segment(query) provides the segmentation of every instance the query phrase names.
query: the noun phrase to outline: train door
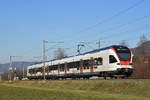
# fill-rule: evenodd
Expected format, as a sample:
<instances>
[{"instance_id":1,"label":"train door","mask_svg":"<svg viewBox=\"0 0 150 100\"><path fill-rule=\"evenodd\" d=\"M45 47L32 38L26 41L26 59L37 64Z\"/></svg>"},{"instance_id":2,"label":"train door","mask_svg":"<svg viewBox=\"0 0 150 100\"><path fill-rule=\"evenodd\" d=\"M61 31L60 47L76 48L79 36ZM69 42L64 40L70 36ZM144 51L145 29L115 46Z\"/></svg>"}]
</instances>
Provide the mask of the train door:
<instances>
[{"instance_id":1,"label":"train door","mask_svg":"<svg viewBox=\"0 0 150 100\"><path fill-rule=\"evenodd\" d=\"M79 70L80 68L80 73L83 73L83 60L81 58L80 63L80 65Z\"/></svg>"},{"instance_id":2,"label":"train door","mask_svg":"<svg viewBox=\"0 0 150 100\"><path fill-rule=\"evenodd\" d=\"M60 74L60 64L58 64L58 77Z\"/></svg>"},{"instance_id":3,"label":"train door","mask_svg":"<svg viewBox=\"0 0 150 100\"><path fill-rule=\"evenodd\" d=\"M95 72L99 71L98 72L103 68L103 57L97 57L99 58L94 58L93 62L92 60L92 65Z\"/></svg>"},{"instance_id":4,"label":"train door","mask_svg":"<svg viewBox=\"0 0 150 100\"><path fill-rule=\"evenodd\" d=\"M103 61L102 62L102 66L100 67L100 71L107 71L109 67L109 61L108 52L104 52L106 53L102 53L104 54L101 56Z\"/></svg>"},{"instance_id":5,"label":"train door","mask_svg":"<svg viewBox=\"0 0 150 100\"><path fill-rule=\"evenodd\" d=\"M89 62L90 68L90 72L94 72L94 59L92 58L90 58Z\"/></svg>"},{"instance_id":6,"label":"train door","mask_svg":"<svg viewBox=\"0 0 150 100\"><path fill-rule=\"evenodd\" d=\"M67 74L67 63L65 63L64 70L64 74Z\"/></svg>"}]
</instances>

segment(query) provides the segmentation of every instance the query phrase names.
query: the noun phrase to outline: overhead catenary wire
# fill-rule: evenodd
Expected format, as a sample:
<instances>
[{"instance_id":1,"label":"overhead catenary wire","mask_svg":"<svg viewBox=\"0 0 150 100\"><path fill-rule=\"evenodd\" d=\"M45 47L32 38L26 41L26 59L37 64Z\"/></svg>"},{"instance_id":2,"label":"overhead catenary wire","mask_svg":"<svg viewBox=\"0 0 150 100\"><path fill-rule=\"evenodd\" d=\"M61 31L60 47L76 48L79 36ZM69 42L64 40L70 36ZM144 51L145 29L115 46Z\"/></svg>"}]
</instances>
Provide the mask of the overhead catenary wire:
<instances>
[{"instance_id":1,"label":"overhead catenary wire","mask_svg":"<svg viewBox=\"0 0 150 100\"><path fill-rule=\"evenodd\" d=\"M120 33L125 33L129 32L127 33L135 32L145 34L149 34L150 32L143 32L138 30L143 30L144 29L149 27L147 27L143 26L145 27L140 27L139 29L139 27L133 30L128 30L121 32L115 33L105 37L103 37L100 39L98 39L90 41L90 43L92 43L96 44L96 41L101 40L101 43L107 45L105 44L109 44L110 46L110 42L112 44L117 44L122 40L117 40L113 41L109 40L105 40L107 39L120 36L121 35L125 35L127 34L122 34ZM127 37L127 39L122 39L128 41L133 41L134 40L135 41L136 36L129 36L131 37ZM138 41L137 39L136 41ZM147 26L148 26L148 25L147 24ZM139 37L139 36L138 35L138 37Z\"/></svg>"},{"instance_id":2,"label":"overhead catenary wire","mask_svg":"<svg viewBox=\"0 0 150 100\"><path fill-rule=\"evenodd\" d=\"M139 27L133 30L134 29L127 30L122 32L116 32L117 33L109 34L109 35L107 34L107 36L103 36L99 38L91 41L91 42L94 42L98 40L104 40L104 39L112 38L114 36L116 37L116 34L118 36L118 35L122 35L122 33L128 33L128 32L138 32L140 30L148 29L149 28L149 25L148 24L145 24L143 27ZM124 26L128 24L130 24L138 21L150 17L150 14L146 15L140 18L137 18L138 19L131 22L128 22L128 23L124 24ZM118 26L118 28L121 28ZM109 30L109 31L112 31L112 30ZM122 27L121 25L120 26ZM123 25L123 24L122 24ZM117 27L117 26L116 26Z\"/></svg>"},{"instance_id":3,"label":"overhead catenary wire","mask_svg":"<svg viewBox=\"0 0 150 100\"><path fill-rule=\"evenodd\" d=\"M139 40L140 38L140 36L138 35L136 36L132 37L134 36L130 37L129 37L125 39L122 39L124 40L128 43L129 42L135 41L136 42L141 41ZM102 43L109 45L111 44L109 43L114 44L120 44L120 43L122 40L117 40L115 41L109 40ZM150 34L150 32L140 32L142 36L142 34L146 35L144 34ZM131 47L132 47L132 45L128 45ZM139 39L136 39L134 38L138 38Z\"/></svg>"},{"instance_id":4,"label":"overhead catenary wire","mask_svg":"<svg viewBox=\"0 0 150 100\"><path fill-rule=\"evenodd\" d=\"M148 27L148 25L145 26L136 28L133 30L134 29L130 30L132 29L121 32L114 33L104 37L101 37L102 40L114 37L116 37L124 34L122 33L125 33L125 35L132 32L139 32L139 30L147 29Z\"/></svg>"},{"instance_id":5,"label":"overhead catenary wire","mask_svg":"<svg viewBox=\"0 0 150 100\"><path fill-rule=\"evenodd\" d=\"M136 7L145 1L146 0L141 0L139 1L125 9L124 9L109 17L99 22L84 29L79 31L79 32L76 33L80 33L94 28L105 23L110 21L119 16L122 14L123 14Z\"/></svg>"},{"instance_id":6,"label":"overhead catenary wire","mask_svg":"<svg viewBox=\"0 0 150 100\"><path fill-rule=\"evenodd\" d=\"M125 13L134 8L138 6L146 0L139 0L139 1L133 4L125 9L124 9L109 17L99 22L94 25L92 25L78 32L75 33L80 33L94 28L105 23L110 21L119 16ZM148 15L146 15L142 17L138 18L133 21L131 21L127 23L119 25L120 28L129 25L127 24L131 24L131 23L139 21L146 18L150 16L150 14ZM111 28L106 30L105 29L103 33L105 33L105 32L114 30L114 27L113 28ZM96 41L98 40L102 40L100 39L96 39ZM119 27L117 26L115 27L115 28Z\"/></svg>"},{"instance_id":7,"label":"overhead catenary wire","mask_svg":"<svg viewBox=\"0 0 150 100\"><path fill-rule=\"evenodd\" d=\"M102 45L103 43L106 43L106 42L112 43L112 41L110 41L105 39L109 39L114 37L117 37L121 35L123 36L127 34L122 34L122 33L127 33L128 32L128 33L131 33L131 32L143 33L143 32L139 32L139 30L141 30L141 29L145 29L145 27L143 27L139 29L139 28L137 28L133 30L127 30L122 32L114 33L110 35L105 37L102 37L98 39L95 39L95 40L90 41L92 43L96 44L98 40L101 40ZM130 39L130 37L132 38L133 36L132 37L131 36L127 38ZM115 40L116 41L115 43L120 41L120 40L119 41ZM144 34L147 34L148 32L145 33ZM126 39L123 39L123 40L126 40ZM134 36L135 37L135 36ZM113 42L114 42L114 41Z\"/></svg>"},{"instance_id":8,"label":"overhead catenary wire","mask_svg":"<svg viewBox=\"0 0 150 100\"><path fill-rule=\"evenodd\" d=\"M126 23L115 26L104 30L105 31L100 32L100 34L101 34L112 31L118 29L119 29L126 26L134 23L145 19L150 17L150 14L137 18L134 20L129 21Z\"/></svg>"},{"instance_id":9,"label":"overhead catenary wire","mask_svg":"<svg viewBox=\"0 0 150 100\"><path fill-rule=\"evenodd\" d=\"M137 22L150 17L150 14L143 16L135 19L135 20L132 21L132 20L126 23L118 25L119 26L112 27L105 30L101 32L100 33L100 34L115 30L115 29L119 29L123 27L133 23L136 22ZM115 15L116 17L134 8L144 2L146 0L139 0L139 1L135 3L127 8L122 10L121 11L116 13L116 14L111 16L111 17L106 18L105 20L107 19L111 19L110 22L112 20ZM104 24L105 21L103 19L102 21L101 21L96 24L92 26L92 25L82 30L78 32L75 33L80 33L85 31L87 30L85 29L90 30L90 27L93 28L95 27L92 27L96 25L100 25ZM95 39L94 41L101 40L101 38L97 38L99 39ZM106 21L107 22L110 20Z\"/></svg>"}]
</instances>

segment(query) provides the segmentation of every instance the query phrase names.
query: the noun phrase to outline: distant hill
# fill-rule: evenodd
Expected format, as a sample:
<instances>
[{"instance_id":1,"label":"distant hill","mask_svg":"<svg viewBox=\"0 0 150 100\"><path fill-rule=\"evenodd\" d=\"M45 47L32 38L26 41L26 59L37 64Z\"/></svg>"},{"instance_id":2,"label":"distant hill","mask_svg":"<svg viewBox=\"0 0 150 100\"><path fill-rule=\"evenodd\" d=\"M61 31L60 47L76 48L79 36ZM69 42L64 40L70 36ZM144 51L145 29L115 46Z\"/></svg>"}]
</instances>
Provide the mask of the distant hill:
<instances>
[{"instance_id":1,"label":"distant hill","mask_svg":"<svg viewBox=\"0 0 150 100\"><path fill-rule=\"evenodd\" d=\"M150 56L150 41L147 41L143 43L137 47L133 49L132 49L134 56Z\"/></svg>"},{"instance_id":2,"label":"distant hill","mask_svg":"<svg viewBox=\"0 0 150 100\"><path fill-rule=\"evenodd\" d=\"M23 69L23 65L25 70L27 67L28 66L39 63L40 62L13 62L12 66L14 70L15 66L16 68L17 69L22 70ZM0 64L0 73L6 72L10 71L8 70L10 65L9 63L8 63L4 64Z\"/></svg>"}]
</instances>

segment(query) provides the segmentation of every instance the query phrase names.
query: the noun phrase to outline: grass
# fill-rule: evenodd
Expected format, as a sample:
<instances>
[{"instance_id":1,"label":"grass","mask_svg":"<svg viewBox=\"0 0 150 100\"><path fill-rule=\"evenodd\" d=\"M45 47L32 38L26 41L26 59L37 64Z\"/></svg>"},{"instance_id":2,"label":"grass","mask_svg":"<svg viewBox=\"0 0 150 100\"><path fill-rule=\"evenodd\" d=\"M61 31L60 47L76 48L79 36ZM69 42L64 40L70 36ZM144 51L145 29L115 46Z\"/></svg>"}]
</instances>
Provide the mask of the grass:
<instances>
[{"instance_id":1,"label":"grass","mask_svg":"<svg viewBox=\"0 0 150 100\"><path fill-rule=\"evenodd\" d=\"M105 81L98 81L94 80L86 81L75 81L67 80L65 81L20 81L12 83L5 82L1 83L0 84L0 100L150 100L150 82L125 82Z\"/></svg>"}]
</instances>

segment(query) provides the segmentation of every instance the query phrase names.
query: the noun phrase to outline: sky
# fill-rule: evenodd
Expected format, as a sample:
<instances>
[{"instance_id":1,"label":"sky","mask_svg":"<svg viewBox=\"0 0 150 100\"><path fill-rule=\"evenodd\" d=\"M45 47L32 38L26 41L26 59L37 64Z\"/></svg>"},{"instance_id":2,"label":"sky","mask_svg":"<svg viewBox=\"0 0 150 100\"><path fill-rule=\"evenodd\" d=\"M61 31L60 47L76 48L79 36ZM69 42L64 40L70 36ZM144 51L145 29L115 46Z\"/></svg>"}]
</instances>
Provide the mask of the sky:
<instances>
[{"instance_id":1,"label":"sky","mask_svg":"<svg viewBox=\"0 0 150 100\"><path fill-rule=\"evenodd\" d=\"M129 47L136 47L139 41L140 36L145 35L147 39L150 39L150 10L149 12L150 6L150 0L0 0L0 59L0 63L5 63L9 62L9 56L14 56L13 61L38 61L43 59L39 57L42 56L42 41L46 40L50 43L46 43L46 49L48 49L46 53L48 59L52 59L54 56L54 51L58 48L64 48L64 49L68 55L76 55L77 53L76 48L77 50L77 45L81 42L85 42L85 47L83 47L81 51L84 52L92 50L98 48L96 42L101 41L101 47L106 47L111 45L115 45L119 44L122 40L126 41ZM57 42L65 42L59 45Z\"/></svg>"}]
</instances>

